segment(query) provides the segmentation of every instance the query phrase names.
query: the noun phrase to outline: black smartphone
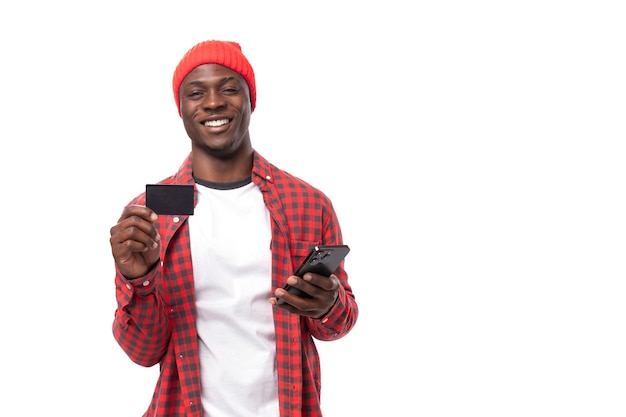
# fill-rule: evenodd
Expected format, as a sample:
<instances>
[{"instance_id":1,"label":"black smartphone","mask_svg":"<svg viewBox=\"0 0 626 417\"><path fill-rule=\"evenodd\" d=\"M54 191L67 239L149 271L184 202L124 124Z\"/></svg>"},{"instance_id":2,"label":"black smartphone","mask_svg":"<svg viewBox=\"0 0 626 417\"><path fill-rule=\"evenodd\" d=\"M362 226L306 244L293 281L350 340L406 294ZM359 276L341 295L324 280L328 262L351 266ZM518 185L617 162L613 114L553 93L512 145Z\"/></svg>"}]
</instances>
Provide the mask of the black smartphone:
<instances>
[{"instance_id":1,"label":"black smartphone","mask_svg":"<svg viewBox=\"0 0 626 417\"><path fill-rule=\"evenodd\" d=\"M295 272L294 275L301 277L306 273L310 272L326 276L330 276L339 266L341 262L349 252L350 248L346 245L322 245L315 246ZM305 298L310 298L309 295L298 289L285 284L283 288L290 293ZM281 299L277 299L279 304L283 304L285 302Z\"/></svg>"}]
</instances>

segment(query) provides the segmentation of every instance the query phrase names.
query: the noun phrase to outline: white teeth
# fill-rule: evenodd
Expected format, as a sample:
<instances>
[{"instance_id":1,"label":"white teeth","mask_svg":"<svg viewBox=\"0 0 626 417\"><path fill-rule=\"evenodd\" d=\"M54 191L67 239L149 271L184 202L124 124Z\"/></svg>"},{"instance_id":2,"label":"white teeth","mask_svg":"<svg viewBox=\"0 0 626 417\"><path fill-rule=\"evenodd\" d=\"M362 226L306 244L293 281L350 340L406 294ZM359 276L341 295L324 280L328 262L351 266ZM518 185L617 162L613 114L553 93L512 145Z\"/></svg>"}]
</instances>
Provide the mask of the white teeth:
<instances>
[{"instance_id":1,"label":"white teeth","mask_svg":"<svg viewBox=\"0 0 626 417\"><path fill-rule=\"evenodd\" d=\"M222 120L206 121L204 124L205 126L210 127L217 127L222 126L228 123L230 121L227 119L220 119Z\"/></svg>"}]
</instances>

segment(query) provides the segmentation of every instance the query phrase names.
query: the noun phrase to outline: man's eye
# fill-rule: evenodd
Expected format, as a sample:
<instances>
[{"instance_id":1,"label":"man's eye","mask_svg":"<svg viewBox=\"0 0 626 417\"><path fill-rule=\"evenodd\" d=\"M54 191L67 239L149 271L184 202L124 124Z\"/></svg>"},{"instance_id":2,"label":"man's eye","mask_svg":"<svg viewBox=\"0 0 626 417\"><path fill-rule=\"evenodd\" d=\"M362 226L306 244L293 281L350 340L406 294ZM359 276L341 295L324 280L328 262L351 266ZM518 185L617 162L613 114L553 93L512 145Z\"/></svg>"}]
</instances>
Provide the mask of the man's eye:
<instances>
[{"instance_id":1,"label":"man's eye","mask_svg":"<svg viewBox=\"0 0 626 417\"><path fill-rule=\"evenodd\" d=\"M201 91L195 90L197 91L192 91L187 94L188 97L198 97L202 95L204 93Z\"/></svg>"}]
</instances>

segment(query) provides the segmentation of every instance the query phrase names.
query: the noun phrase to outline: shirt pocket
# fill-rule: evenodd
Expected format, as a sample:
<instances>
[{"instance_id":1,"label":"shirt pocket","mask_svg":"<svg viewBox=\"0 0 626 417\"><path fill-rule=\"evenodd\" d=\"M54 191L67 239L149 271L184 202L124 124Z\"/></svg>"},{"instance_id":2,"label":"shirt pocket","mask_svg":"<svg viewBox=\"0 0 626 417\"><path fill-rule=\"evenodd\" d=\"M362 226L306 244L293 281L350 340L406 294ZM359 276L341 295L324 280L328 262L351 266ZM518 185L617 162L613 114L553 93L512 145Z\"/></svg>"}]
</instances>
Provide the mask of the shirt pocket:
<instances>
[{"instance_id":1,"label":"shirt pocket","mask_svg":"<svg viewBox=\"0 0 626 417\"><path fill-rule=\"evenodd\" d=\"M295 273L297 269L305 260L308 255L320 242L302 241L290 241L290 251L292 263L292 269L291 274Z\"/></svg>"}]
</instances>

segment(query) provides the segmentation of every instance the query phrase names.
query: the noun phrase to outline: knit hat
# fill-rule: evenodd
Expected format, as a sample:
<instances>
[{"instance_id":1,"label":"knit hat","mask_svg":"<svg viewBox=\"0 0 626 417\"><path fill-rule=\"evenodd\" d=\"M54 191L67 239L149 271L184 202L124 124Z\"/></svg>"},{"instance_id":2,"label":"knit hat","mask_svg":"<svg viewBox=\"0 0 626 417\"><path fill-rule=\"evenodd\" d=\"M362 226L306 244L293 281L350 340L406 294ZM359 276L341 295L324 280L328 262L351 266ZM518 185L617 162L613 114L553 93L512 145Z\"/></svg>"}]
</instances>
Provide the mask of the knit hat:
<instances>
[{"instance_id":1,"label":"knit hat","mask_svg":"<svg viewBox=\"0 0 626 417\"><path fill-rule=\"evenodd\" d=\"M254 111L256 102L256 89L254 72L252 67L242 52L241 46L235 42L212 40L208 40L199 43L192 47L183 57L174 72L173 79L173 90L175 99L179 114L181 114L180 105L179 89L184 78L195 68L203 64L218 64L226 67L240 74L246 81L249 89L251 105L251 110Z\"/></svg>"}]
</instances>

